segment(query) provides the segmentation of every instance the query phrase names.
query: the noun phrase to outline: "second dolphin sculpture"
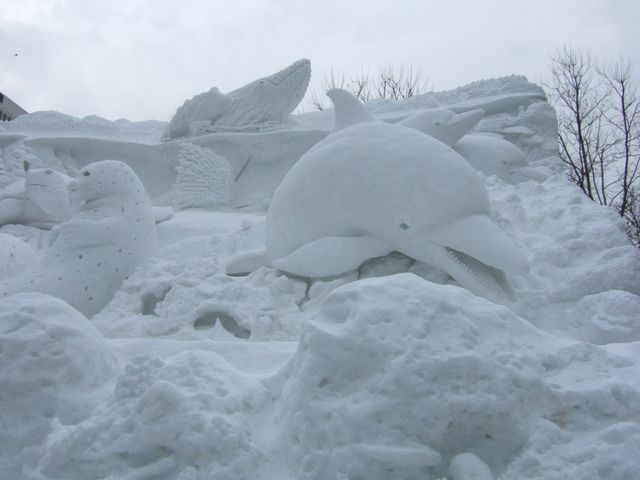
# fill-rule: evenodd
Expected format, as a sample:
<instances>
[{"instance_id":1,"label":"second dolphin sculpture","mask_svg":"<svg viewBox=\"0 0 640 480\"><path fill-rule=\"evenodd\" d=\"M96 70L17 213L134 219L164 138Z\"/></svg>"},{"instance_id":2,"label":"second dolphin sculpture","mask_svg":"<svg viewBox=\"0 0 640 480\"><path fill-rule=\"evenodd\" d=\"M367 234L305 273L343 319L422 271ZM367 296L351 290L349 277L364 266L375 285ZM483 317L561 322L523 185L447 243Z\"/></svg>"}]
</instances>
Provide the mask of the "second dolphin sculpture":
<instances>
[{"instance_id":1,"label":"second dolphin sculpture","mask_svg":"<svg viewBox=\"0 0 640 480\"><path fill-rule=\"evenodd\" d=\"M516 183L527 180L543 181L548 175L539 168L530 167L523 152L513 144L497 135L467 134L480 120L484 114L483 110L473 110L461 113L456 113L443 107L421 111L402 120L397 124L418 130L444 143L452 148L464 158L474 169L487 175L496 175L506 183Z\"/></svg>"},{"instance_id":2,"label":"second dolphin sculpture","mask_svg":"<svg viewBox=\"0 0 640 480\"><path fill-rule=\"evenodd\" d=\"M176 112L165 131L164 138L168 140L176 138L191 136L195 133L209 133L219 131L245 131L249 129L259 130L261 126L286 123L290 114L297 106L303 98L310 80L311 69L309 60L303 59L295 62L281 71L254 81L225 95L215 87L186 101Z\"/></svg>"},{"instance_id":3,"label":"second dolphin sculpture","mask_svg":"<svg viewBox=\"0 0 640 480\"><path fill-rule=\"evenodd\" d=\"M528 271L528 260L511 239L491 221L488 194L481 179L462 157L441 142L410 128L375 121L352 95L344 90L334 89L327 93L335 107L335 130L305 154L289 172L274 194L266 219L266 263L292 274L310 277L334 276L355 268L368 259L385 255L395 250L415 259L442 269L466 288L479 295L500 303L509 302L513 294L504 272L522 275ZM230 274L254 268L261 264L258 252L238 258L227 267Z\"/></svg>"}]
</instances>

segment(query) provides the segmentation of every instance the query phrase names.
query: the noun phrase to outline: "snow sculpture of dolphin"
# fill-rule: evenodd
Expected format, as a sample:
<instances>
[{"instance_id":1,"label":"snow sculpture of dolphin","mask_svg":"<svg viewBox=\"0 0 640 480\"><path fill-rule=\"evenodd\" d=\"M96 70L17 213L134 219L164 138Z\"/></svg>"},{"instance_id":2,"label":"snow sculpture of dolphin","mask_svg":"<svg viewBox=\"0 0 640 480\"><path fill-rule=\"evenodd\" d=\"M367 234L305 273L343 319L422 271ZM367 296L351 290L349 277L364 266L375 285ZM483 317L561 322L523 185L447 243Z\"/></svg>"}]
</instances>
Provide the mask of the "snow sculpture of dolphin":
<instances>
[{"instance_id":1,"label":"snow sculpture of dolphin","mask_svg":"<svg viewBox=\"0 0 640 480\"><path fill-rule=\"evenodd\" d=\"M510 142L494 135L466 134L480 121L485 111L480 109L459 113L443 108L436 108L422 111L401 120L398 124L418 130L442 142L451 147L471 164L474 169L489 175L496 175L506 183L516 183L527 180L543 181L548 175L534 167L530 167L523 152Z\"/></svg>"},{"instance_id":2,"label":"snow sculpture of dolphin","mask_svg":"<svg viewBox=\"0 0 640 480\"><path fill-rule=\"evenodd\" d=\"M188 100L179 108L170 122L164 135L166 140L200 134L221 131L237 131L258 130L264 127L286 123L290 114L304 97L310 78L311 69L309 60L301 59L282 70L269 76L261 78L231 92L224 94L215 87Z\"/></svg>"},{"instance_id":3,"label":"snow sculpture of dolphin","mask_svg":"<svg viewBox=\"0 0 640 480\"><path fill-rule=\"evenodd\" d=\"M395 250L441 269L474 293L500 303L508 302L514 296L504 273L523 274L529 270L528 259L504 233L491 221L488 195L482 180L464 159L443 143L411 128L375 121L352 95L344 90L336 89L327 92L335 107L335 128L331 134L312 148L294 165L274 194L266 219L266 258L264 262L292 274L310 277L334 276L355 268L367 259L385 255ZM228 273L239 273L243 269L255 268L261 264L259 252L236 258L227 268Z\"/></svg>"},{"instance_id":4,"label":"snow sculpture of dolphin","mask_svg":"<svg viewBox=\"0 0 640 480\"><path fill-rule=\"evenodd\" d=\"M450 146L452 146L472 129L482 118L485 112L480 109L472 110L456 114L452 111L444 108L435 108L422 111L405 118L397 124L413 128L433 137Z\"/></svg>"}]
</instances>

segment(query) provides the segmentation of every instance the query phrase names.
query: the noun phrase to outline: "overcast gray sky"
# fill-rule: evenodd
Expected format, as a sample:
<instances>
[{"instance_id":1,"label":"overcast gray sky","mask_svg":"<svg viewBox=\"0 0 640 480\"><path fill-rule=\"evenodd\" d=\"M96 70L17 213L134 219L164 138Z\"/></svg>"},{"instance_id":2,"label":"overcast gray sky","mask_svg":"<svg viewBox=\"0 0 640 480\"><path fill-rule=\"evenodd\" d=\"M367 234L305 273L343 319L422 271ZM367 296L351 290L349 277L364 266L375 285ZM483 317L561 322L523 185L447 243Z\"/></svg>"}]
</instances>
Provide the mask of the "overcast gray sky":
<instances>
[{"instance_id":1,"label":"overcast gray sky","mask_svg":"<svg viewBox=\"0 0 640 480\"><path fill-rule=\"evenodd\" d=\"M0 0L0 90L30 111L55 110L81 117L92 113L111 119L124 117L133 120L153 119L168 120L177 107L187 98L216 86L226 92L283 67L302 57L312 61L312 84L317 84L330 69L354 74L364 68L375 72L382 64L419 68L435 90L449 89L479 79L518 73L538 82L547 76L550 54L565 44L588 49L601 58L629 57L640 71L640 0L350 0Z\"/></svg>"}]
</instances>

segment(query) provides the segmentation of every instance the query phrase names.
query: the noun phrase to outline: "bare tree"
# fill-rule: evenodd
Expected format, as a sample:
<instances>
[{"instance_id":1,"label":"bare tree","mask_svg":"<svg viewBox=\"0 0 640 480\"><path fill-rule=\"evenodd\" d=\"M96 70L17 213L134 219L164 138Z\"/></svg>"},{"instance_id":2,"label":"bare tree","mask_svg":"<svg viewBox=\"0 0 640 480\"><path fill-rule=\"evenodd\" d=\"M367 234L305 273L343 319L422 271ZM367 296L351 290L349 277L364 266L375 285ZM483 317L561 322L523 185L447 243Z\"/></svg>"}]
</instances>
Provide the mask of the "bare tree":
<instances>
[{"instance_id":1,"label":"bare tree","mask_svg":"<svg viewBox=\"0 0 640 480\"><path fill-rule=\"evenodd\" d=\"M377 94L377 98L398 100L407 98L424 93L428 87L428 82L422 80L422 74L420 70L414 70L411 66L407 72L401 67L396 69L390 65L381 68L375 81L375 87Z\"/></svg>"},{"instance_id":2,"label":"bare tree","mask_svg":"<svg viewBox=\"0 0 640 480\"><path fill-rule=\"evenodd\" d=\"M621 61L612 66L601 66L589 53L567 47L552 56L551 83L546 85L558 113L558 135L561 159L567 168L569 178L580 187L587 196L601 205L612 205L626 221L628 235L633 244L640 247L640 103L638 89L630 62Z\"/></svg>"},{"instance_id":3,"label":"bare tree","mask_svg":"<svg viewBox=\"0 0 640 480\"><path fill-rule=\"evenodd\" d=\"M429 83L427 79L423 79L422 72L418 69L411 67L406 71L403 67L398 68L388 65L380 68L376 76L372 77L368 71L363 70L346 82L344 74L337 74L331 68L330 75L324 75L320 88L322 95L318 95L316 91L312 91L311 96L312 109L322 110L326 108L323 97L325 92L332 88L345 88L355 95L361 102L365 103L373 99L385 99L400 100L424 93L429 90Z\"/></svg>"},{"instance_id":4,"label":"bare tree","mask_svg":"<svg viewBox=\"0 0 640 480\"><path fill-rule=\"evenodd\" d=\"M579 186L588 197L601 204L607 204L607 189L609 180L605 176L610 158L608 154L612 143L603 124L605 120L603 116L606 105L607 96L602 87L595 63L590 54L581 52L570 47L566 47L551 58L551 84L546 84L552 99L556 104L558 116L558 138L560 146L560 157L567 167L570 179Z\"/></svg>"},{"instance_id":5,"label":"bare tree","mask_svg":"<svg viewBox=\"0 0 640 480\"><path fill-rule=\"evenodd\" d=\"M633 188L638 179L638 172L640 160L640 102L638 98L638 86L633 77L633 72L630 61L621 60L611 67L601 70L600 74L610 89L611 99L611 107L606 116L612 130L616 133L618 140L618 147L615 158L619 166L616 195L610 200L616 207L620 215L626 218L633 205L634 199Z\"/></svg>"},{"instance_id":6,"label":"bare tree","mask_svg":"<svg viewBox=\"0 0 640 480\"><path fill-rule=\"evenodd\" d=\"M345 88L345 78L343 73L337 74L332 67L328 76L325 72L321 84L321 89L323 93L335 88ZM315 92L317 91L312 91L311 96L313 108L317 110L324 110L325 108L324 99Z\"/></svg>"},{"instance_id":7,"label":"bare tree","mask_svg":"<svg viewBox=\"0 0 640 480\"><path fill-rule=\"evenodd\" d=\"M361 102L365 103L372 98L370 76L369 72L362 69L361 72L351 79L350 86L351 91Z\"/></svg>"},{"instance_id":8,"label":"bare tree","mask_svg":"<svg viewBox=\"0 0 640 480\"><path fill-rule=\"evenodd\" d=\"M640 189L636 186L632 186L629 191L629 205L625 215L627 234L633 244L640 249Z\"/></svg>"}]
</instances>

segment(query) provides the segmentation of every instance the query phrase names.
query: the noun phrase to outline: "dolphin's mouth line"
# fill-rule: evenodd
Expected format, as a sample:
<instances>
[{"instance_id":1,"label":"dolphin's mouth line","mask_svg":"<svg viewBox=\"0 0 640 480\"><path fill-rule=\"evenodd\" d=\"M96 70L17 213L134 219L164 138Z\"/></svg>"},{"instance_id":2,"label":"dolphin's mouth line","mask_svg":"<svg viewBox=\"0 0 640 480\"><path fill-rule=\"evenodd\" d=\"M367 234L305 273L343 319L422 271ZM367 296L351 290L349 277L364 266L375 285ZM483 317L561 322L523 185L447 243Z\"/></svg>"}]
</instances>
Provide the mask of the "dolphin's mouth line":
<instances>
[{"instance_id":1,"label":"dolphin's mouth line","mask_svg":"<svg viewBox=\"0 0 640 480\"><path fill-rule=\"evenodd\" d=\"M457 114L458 118L453 122L448 125L451 127L457 126L459 125L468 122L476 121L476 119L480 120L484 114L483 110L472 110L459 114Z\"/></svg>"}]
</instances>

